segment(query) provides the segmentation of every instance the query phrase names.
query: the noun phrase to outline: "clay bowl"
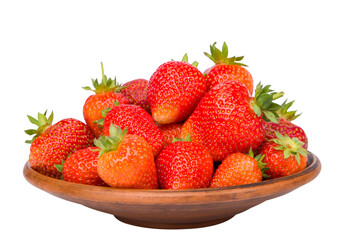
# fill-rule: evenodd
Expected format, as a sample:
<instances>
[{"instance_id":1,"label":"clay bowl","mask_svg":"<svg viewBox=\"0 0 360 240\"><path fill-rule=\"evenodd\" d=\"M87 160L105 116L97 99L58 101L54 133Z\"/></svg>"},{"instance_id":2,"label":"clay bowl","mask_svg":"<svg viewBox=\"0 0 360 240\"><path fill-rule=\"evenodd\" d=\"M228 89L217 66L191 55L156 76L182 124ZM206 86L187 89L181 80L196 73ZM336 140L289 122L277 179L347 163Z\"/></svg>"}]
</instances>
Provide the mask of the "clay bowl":
<instances>
[{"instance_id":1,"label":"clay bowl","mask_svg":"<svg viewBox=\"0 0 360 240\"><path fill-rule=\"evenodd\" d=\"M318 158L314 154L310 153L306 169L293 175L276 179L264 181L259 183L230 187L187 190L141 190L91 186L67 182L51 178L43 175L33 170L30 166L28 162L25 164L23 172L26 179L33 185L53 195L103 212L112 214L119 220L126 223L143 227L160 228L192 228L209 226L223 222L244 211L265 201L285 194L313 180L319 173L321 169L321 164Z\"/></svg>"}]
</instances>

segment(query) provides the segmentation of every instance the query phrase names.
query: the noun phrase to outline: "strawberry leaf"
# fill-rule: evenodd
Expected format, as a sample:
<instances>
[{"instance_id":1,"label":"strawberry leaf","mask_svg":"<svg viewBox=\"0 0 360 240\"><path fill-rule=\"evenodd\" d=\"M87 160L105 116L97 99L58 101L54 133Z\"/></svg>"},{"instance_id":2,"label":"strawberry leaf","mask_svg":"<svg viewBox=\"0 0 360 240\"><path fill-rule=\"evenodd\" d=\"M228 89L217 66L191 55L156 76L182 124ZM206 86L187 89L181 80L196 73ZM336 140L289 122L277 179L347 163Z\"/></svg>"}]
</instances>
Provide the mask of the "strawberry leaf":
<instances>
[{"instance_id":1,"label":"strawberry leaf","mask_svg":"<svg viewBox=\"0 0 360 240\"><path fill-rule=\"evenodd\" d=\"M53 117L53 111L48 118L46 116L47 112L46 110L44 114L38 113L38 119L35 119L35 118L28 115L27 116L30 122L34 124L39 128L35 129L31 129L25 130L25 133L31 136L32 135L34 135L32 139L30 140L26 140L25 143L30 143L30 144L39 136L50 126L52 125Z\"/></svg>"},{"instance_id":2,"label":"strawberry leaf","mask_svg":"<svg viewBox=\"0 0 360 240\"><path fill-rule=\"evenodd\" d=\"M104 73L104 69L103 64L101 61L102 79L100 84L97 79L92 79L91 78L94 89L92 89L88 86L82 88L85 90L90 90L98 94L106 92L116 92L125 87L121 87L121 85L116 82L116 76L114 79L108 78L107 77Z\"/></svg>"},{"instance_id":3,"label":"strawberry leaf","mask_svg":"<svg viewBox=\"0 0 360 240\"><path fill-rule=\"evenodd\" d=\"M230 65L248 66L240 62L244 57L245 56L237 57L228 57L228 47L226 43L224 41L222 48L222 50L219 50L216 46L215 48L216 43L216 42L212 45L210 45L210 54L206 52L204 52L205 57L206 56L211 60L217 65L223 64Z\"/></svg>"}]
</instances>

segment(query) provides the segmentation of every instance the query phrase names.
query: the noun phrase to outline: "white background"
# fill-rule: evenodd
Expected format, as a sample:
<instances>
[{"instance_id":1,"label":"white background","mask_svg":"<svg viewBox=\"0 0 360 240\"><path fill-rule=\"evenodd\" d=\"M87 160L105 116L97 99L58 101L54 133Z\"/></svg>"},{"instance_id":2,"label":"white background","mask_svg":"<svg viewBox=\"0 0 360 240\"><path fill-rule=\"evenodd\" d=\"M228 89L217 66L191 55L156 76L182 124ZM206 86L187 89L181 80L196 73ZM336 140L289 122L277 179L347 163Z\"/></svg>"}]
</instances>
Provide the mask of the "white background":
<instances>
[{"instance_id":1,"label":"white background","mask_svg":"<svg viewBox=\"0 0 360 240\"><path fill-rule=\"evenodd\" d=\"M144 238L153 239L311 239L330 237L345 239L358 239L359 194L358 175L359 154L358 90L360 78L359 69L360 44L359 29L360 18L357 1L210 1L57 1L0 1L0 23L1 139L1 204L0 216L2 224L0 234L2 239L37 239L136 239ZM159 230L136 227L119 222L112 216L57 198L30 185L23 177L22 170L29 153L29 146L23 142L28 138L23 130L33 127L28 121L26 115L34 115L47 109L55 111L55 122L68 117L82 119L82 105L91 93L80 88L91 84L90 78L101 77L100 61L104 61L105 73L110 77L116 76L120 83L137 78L149 78L159 65L171 59L181 59L186 51L191 61L197 60L202 71L213 64L203 54L215 40L221 48L223 41L228 43L230 55L245 55L244 60L256 83L260 81L286 93L286 98L296 101L294 107L303 114L295 123L303 127L309 138L309 149L320 158L323 168L319 176L312 182L286 195L266 202L241 214L222 224L205 228L186 230Z\"/></svg>"}]
</instances>

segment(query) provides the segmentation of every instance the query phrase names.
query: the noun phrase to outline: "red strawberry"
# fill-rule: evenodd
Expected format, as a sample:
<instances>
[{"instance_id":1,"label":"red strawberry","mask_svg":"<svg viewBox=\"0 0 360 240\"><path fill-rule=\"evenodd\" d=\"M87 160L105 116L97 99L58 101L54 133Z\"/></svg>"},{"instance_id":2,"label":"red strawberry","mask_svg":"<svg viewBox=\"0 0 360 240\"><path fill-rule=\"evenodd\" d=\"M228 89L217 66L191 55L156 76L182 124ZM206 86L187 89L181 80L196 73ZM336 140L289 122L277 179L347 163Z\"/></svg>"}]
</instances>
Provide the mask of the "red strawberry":
<instances>
[{"instance_id":1,"label":"red strawberry","mask_svg":"<svg viewBox=\"0 0 360 240\"><path fill-rule=\"evenodd\" d=\"M116 77L113 81L110 77L109 80L104 73L103 65L101 62L102 74L102 82L99 84L97 79L91 79L94 87L94 91L89 87L83 87L84 89L93 91L95 94L88 97L83 107L83 113L85 121L90 127L94 133L97 138L101 135L102 129L97 125L96 121L102 118L101 111L106 108L113 107L115 102L120 102L118 103L124 104L129 103L126 97L120 93L115 93L120 89L120 85L116 83Z\"/></svg>"},{"instance_id":2,"label":"red strawberry","mask_svg":"<svg viewBox=\"0 0 360 240\"><path fill-rule=\"evenodd\" d=\"M235 80L239 81L245 85L248 89L251 95L253 91L253 79L249 71L248 71L243 67L247 65L238 62L244 58L242 57L234 57L228 58L228 48L225 42L223 44L222 51L215 47L216 42L210 46L210 50L211 54L205 52L205 55L211 59L215 64L214 66L210 68L205 71L205 78L209 89L222 82L228 80Z\"/></svg>"},{"instance_id":3,"label":"red strawberry","mask_svg":"<svg viewBox=\"0 0 360 240\"><path fill-rule=\"evenodd\" d=\"M114 107L107 113L103 123L103 133L106 137L110 135L110 125L112 124L117 125L124 129L126 128L129 134L133 134L138 135L144 138L149 143L153 150L154 156L156 156L164 146L164 137L162 133L158 128L155 123L150 114L140 107L136 105L125 104L121 104Z\"/></svg>"},{"instance_id":4,"label":"red strawberry","mask_svg":"<svg viewBox=\"0 0 360 240\"><path fill-rule=\"evenodd\" d=\"M231 154L224 159L219 166L216 171L213 177L210 187L221 187L248 184L254 183L262 181L263 177L263 171L266 170L265 166L262 162L264 155L257 155L256 158L250 149L249 155L242 153L235 153Z\"/></svg>"},{"instance_id":5,"label":"red strawberry","mask_svg":"<svg viewBox=\"0 0 360 240\"><path fill-rule=\"evenodd\" d=\"M163 64L154 72L149 81L147 97L151 110L153 118L155 121L161 124L166 124L180 122L186 119L192 112L202 97L206 92L206 83L203 74L194 66L186 62L187 60L187 55L185 55L182 61L171 61Z\"/></svg>"},{"instance_id":6,"label":"red strawberry","mask_svg":"<svg viewBox=\"0 0 360 240\"><path fill-rule=\"evenodd\" d=\"M48 119L45 112L44 114L38 114L38 120L28 115L30 122L38 126L38 130L32 129L24 131L30 135L35 135L32 140L25 141L31 143L29 159L29 163L33 169L45 175L56 178L61 178L61 173L53 166L56 164L60 164L71 154L81 149L93 146L93 140L94 136L90 128L82 122L72 118L64 119L53 125L52 126L53 114L52 112Z\"/></svg>"},{"instance_id":7,"label":"red strawberry","mask_svg":"<svg viewBox=\"0 0 360 240\"><path fill-rule=\"evenodd\" d=\"M300 142L297 138L291 138L285 134L284 136L277 132L275 132L277 137L269 141L265 141L259 150L259 154L265 155L263 161L268 169L265 173L271 178L276 178L290 175L300 171L306 168L308 151L303 147L304 143Z\"/></svg>"},{"instance_id":8,"label":"red strawberry","mask_svg":"<svg viewBox=\"0 0 360 240\"><path fill-rule=\"evenodd\" d=\"M98 153L99 148L95 147L90 147L78 150L67 158L63 165L54 165L62 174L64 180L70 182L80 183L84 184L100 186L106 186L105 182L100 178L97 172L97 166L99 151Z\"/></svg>"},{"instance_id":9,"label":"red strawberry","mask_svg":"<svg viewBox=\"0 0 360 240\"><path fill-rule=\"evenodd\" d=\"M210 153L215 161L220 161L232 153L240 152L245 153L249 152L250 148L256 150L264 140L265 136L265 131L262 120L263 115L275 122L276 120L274 111L281 107L276 104L271 101L280 97L284 94L282 93L276 93L269 89L269 85L264 87L258 83L255 93L255 97L251 97L247 88L240 81L230 80L214 86L202 99L188 120L185 122L181 132L181 136L191 135L192 140L202 144Z\"/></svg>"},{"instance_id":10,"label":"red strawberry","mask_svg":"<svg viewBox=\"0 0 360 240\"><path fill-rule=\"evenodd\" d=\"M173 139L176 138L180 138L182 123L171 123L173 124L157 125L161 132L163 133L164 137L164 147L172 143Z\"/></svg>"},{"instance_id":11,"label":"red strawberry","mask_svg":"<svg viewBox=\"0 0 360 240\"><path fill-rule=\"evenodd\" d=\"M123 84L122 87L123 87L120 91L129 101L130 104L134 104L139 106L146 110L146 111L150 113L150 107L146 97L148 85L148 80L142 79L137 79L133 80Z\"/></svg>"},{"instance_id":12,"label":"red strawberry","mask_svg":"<svg viewBox=\"0 0 360 240\"><path fill-rule=\"evenodd\" d=\"M99 155L97 169L99 175L110 187L149 189L154 189L158 188L157 178L154 158L152 149L151 147L144 138L136 135L127 134L126 128L123 132L119 126L111 125L110 128L110 137L103 136L98 139L94 140L96 146L100 148L101 150Z\"/></svg>"},{"instance_id":13,"label":"red strawberry","mask_svg":"<svg viewBox=\"0 0 360 240\"><path fill-rule=\"evenodd\" d=\"M213 173L213 161L208 151L203 147L201 145L194 142L190 142L189 138L182 141L175 141L162 150L156 159L156 166L160 188L167 189L189 189L209 187Z\"/></svg>"},{"instance_id":14,"label":"red strawberry","mask_svg":"<svg viewBox=\"0 0 360 240\"><path fill-rule=\"evenodd\" d=\"M278 115L279 115L278 119L278 123L269 122L265 122L266 137L264 137L268 140L270 140L276 138L276 136L275 131L276 131L283 135L285 134L289 136L290 138L294 138L294 137L298 139L302 142L304 143L304 148L307 149L308 147L308 139L303 129L291 122L296 119L301 114L296 114L296 111L288 111L288 110L292 105L294 101L287 103L287 101L286 101L281 105L281 109L277 111Z\"/></svg>"}]
</instances>

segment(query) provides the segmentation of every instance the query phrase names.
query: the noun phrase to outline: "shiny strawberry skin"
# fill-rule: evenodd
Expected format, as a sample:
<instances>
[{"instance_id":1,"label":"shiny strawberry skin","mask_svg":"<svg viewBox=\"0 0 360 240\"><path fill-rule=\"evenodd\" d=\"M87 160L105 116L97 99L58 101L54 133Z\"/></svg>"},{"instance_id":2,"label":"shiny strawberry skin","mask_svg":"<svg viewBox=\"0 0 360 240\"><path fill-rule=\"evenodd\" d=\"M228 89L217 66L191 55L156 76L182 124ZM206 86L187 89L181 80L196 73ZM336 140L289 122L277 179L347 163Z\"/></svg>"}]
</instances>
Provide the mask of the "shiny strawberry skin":
<instances>
[{"instance_id":1,"label":"shiny strawberry skin","mask_svg":"<svg viewBox=\"0 0 360 240\"><path fill-rule=\"evenodd\" d=\"M97 166L99 151L98 153L99 148L95 147L90 147L78 150L67 158L62 168L63 178L65 181L84 184L90 185L101 186L106 186L105 182L101 179L97 173Z\"/></svg>"},{"instance_id":2,"label":"shiny strawberry skin","mask_svg":"<svg viewBox=\"0 0 360 240\"><path fill-rule=\"evenodd\" d=\"M111 109L107 114L104 120L103 129L103 133L105 136L109 136L109 128L111 124L117 125L124 129L126 128L129 134L135 134L145 138L153 149L154 157L160 152L164 145L164 137L162 133L158 128L155 123L150 114L140 107L136 105L125 104L121 104Z\"/></svg>"},{"instance_id":3,"label":"shiny strawberry skin","mask_svg":"<svg viewBox=\"0 0 360 240\"><path fill-rule=\"evenodd\" d=\"M205 148L194 142L177 141L171 144L162 150L156 159L156 166L160 188L167 189L192 189L209 187L213 173L213 161L211 156Z\"/></svg>"},{"instance_id":4,"label":"shiny strawberry skin","mask_svg":"<svg viewBox=\"0 0 360 240\"><path fill-rule=\"evenodd\" d=\"M265 140L270 140L276 138L275 131L279 131L278 132L283 135L286 134L291 138L297 137L295 138L297 138L304 143L304 148L307 149L308 147L308 139L306 135L304 130L300 127L284 119L278 119L279 123L267 122L264 121L265 128L266 134Z\"/></svg>"},{"instance_id":5,"label":"shiny strawberry skin","mask_svg":"<svg viewBox=\"0 0 360 240\"><path fill-rule=\"evenodd\" d=\"M174 137L175 138L180 138L181 130L183 124L181 123L171 123L173 124L157 125L161 132L163 133L164 137L164 147L172 143Z\"/></svg>"},{"instance_id":6,"label":"shiny strawberry skin","mask_svg":"<svg viewBox=\"0 0 360 240\"><path fill-rule=\"evenodd\" d=\"M123 95L120 93L116 93L109 91L111 92L106 92L95 94L92 95L88 97L83 107L83 114L85 121L89 126L95 135L96 139L97 138L101 135L102 131L102 130L95 121L96 121L103 118L101 111L107 108L111 108L115 106L115 102L119 102L121 104L125 104L129 103L128 99Z\"/></svg>"},{"instance_id":7,"label":"shiny strawberry skin","mask_svg":"<svg viewBox=\"0 0 360 240\"><path fill-rule=\"evenodd\" d=\"M122 141L118 147L117 150L105 153L100 156L98 160L98 166L97 168L99 176L111 187L144 189L158 189L158 184L154 158L152 149L151 147L144 138L136 135L126 134Z\"/></svg>"},{"instance_id":8,"label":"shiny strawberry skin","mask_svg":"<svg viewBox=\"0 0 360 240\"><path fill-rule=\"evenodd\" d=\"M250 94L252 94L253 90L253 80L252 76L248 70L241 66L237 65L233 65L219 64L221 65L216 65L210 68L205 71L205 78L207 83L208 89L212 88L216 85L222 82L229 80L235 80L240 82L244 84L248 89Z\"/></svg>"},{"instance_id":9,"label":"shiny strawberry skin","mask_svg":"<svg viewBox=\"0 0 360 240\"><path fill-rule=\"evenodd\" d=\"M260 168L258 165L257 161L253 158L245 154L241 153L233 153L225 158L219 166L216 171L213 177L210 187L220 187L241 185L254 183L262 181L262 173Z\"/></svg>"},{"instance_id":10,"label":"shiny strawberry skin","mask_svg":"<svg viewBox=\"0 0 360 240\"><path fill-rule=\"evenodd\" d=\"M190 117L185 123L181 132L181 138L190 134L192 140L201 144L209 151L215 161L223 161L227 155L237 152L247 153L251 148L254 150L260 146L265 137L265 131L261 117L257 116L254 112L251 106L251 98L248 90L241 82L230 80L214 86L202 99Z\"/></svg>"},{"instance_id":11,"label":"shiny strawberry skin","mask_svg":"<svg viewBox=\"0 0 360 240\"><path fill-rule=\"evenodd\" d=\"M155 121L162 124L166 124L180 122L186 119L193 111L200 100L206 92L207 88L205 79L203 75L197 68L186 62L175 61L171 61L161 65L150 78L148 88L147 97L151 110L152 115Z\"/></svg>"},{"instance_id":12,"label":"shiny strawberry skin","mask_svg":"<svg viewBox=\"0 0 360 240\"><path fill-rule=\"evenodd\" d=\"M300 163L299 165L294 156L290 156L287 158L284 157L284 151L275 149L278 145L277 143L270 141L265 141L263 145L259 149L258 153L265 155L262 162L265 163L267 168L269 168L265 173L271 178L277 178L291 175L295 173L303 170L306 168L307 160L307 156L300 155Z\"/></svg>"},{"instance_id":13,"label":"shiny strawberry skin","mask_svg":"<svg viewBox=\"0 0 360 240\"><path fill-rule=\"evenodd\" d=\"M93 146L93 142L94 136L89 126L78 120L72 118L68 118L60 121L57 123L48 127L44 132L33 141L30 148L29 163L33 169L45 175L56 178L61 178L61 173L55 168L54 164L60 164L70 155L78 150L92 146Z\"/></svg>"},{"instance_id":14,"label":"shiny strawberry skin","mask_svg":"<svg viewBox=\"0 0 360 240\"><path fill-rule=\"evenodd\" d=\"M130 104L134 104L139 106L143 108L145 110L150 113L150 108L149 104L147 100L147 95L148 83L149 81L145 79L136 79L134 80L133 80L123 84L121 90L120 88L120 93L121 93L128 99Z\"/></svg>"}]
</instances>

